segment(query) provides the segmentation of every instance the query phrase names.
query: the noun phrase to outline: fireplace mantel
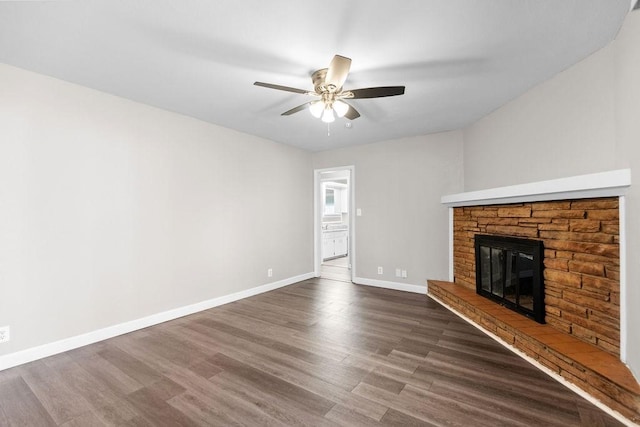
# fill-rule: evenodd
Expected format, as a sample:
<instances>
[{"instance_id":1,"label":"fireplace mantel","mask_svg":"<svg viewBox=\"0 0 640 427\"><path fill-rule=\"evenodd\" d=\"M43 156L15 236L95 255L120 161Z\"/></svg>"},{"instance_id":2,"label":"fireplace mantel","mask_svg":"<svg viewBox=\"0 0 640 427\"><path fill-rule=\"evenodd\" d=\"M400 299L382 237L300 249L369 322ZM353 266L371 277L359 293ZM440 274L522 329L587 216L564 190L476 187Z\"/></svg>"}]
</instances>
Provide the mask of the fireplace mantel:
<instances>
[{"instance_id":1,"label":"fireplace mantel","mask_svg":"<svg viewBox=\"0 0 640 427\"><path fill-rule=\"evenodd\" d=\"M625 194L631 183L631 173L630 168L570 177L461 193L441 197L441 203L449 208L449 280L454 282L453 225L453 208L535 202L583 199L606 197L619 197L619 221L620 291L622 297L620 303L620 359L626 363L627 318L626 287L626 241Z\"/></svg>"},{"instance_id":2,"label":"fireplace mantel","mask_svg":"<svg viewBox=\"0 0 640 427\"><path fill-rule=\"evenodd\" d=\"M474 250L467 244L478 233L541 239L549 249L549 262L545 267L545 283L551 291L547 325L538 325L543 328L560 331L573 338L578 337L580 346L588 346L589 351L601 351L610 359L626 362L628 331L627 319L626 240L625 195L631 184L631 174L629 168L611 171L448 195L441 197L441 203L449 208L449 280L455 292L465 292L475 298L475 293L471 289L476 282ZM532 339L526 332L520 339L506 340L507 345L525 351L527 340ZM481 329L496 326L496 321L486 318L473 319ZM606 401L601 392L608 390L607 386L581 388ZM640 387L629 372L629 382L633 387L633 399L640 395ZM437 300L438 286L434 285L433 291L429 288L428 293ZM634 420L640 419L636 405L630 414ZM601 298L610 305L606 307L598 302L596 308L593 303ZM461 299L456 297L451 306L454 311ZM596 289L591 285L593 281L606 285ZM615 347L615 342L606 339L619 338L619 351ZM554 373L563 375L564 369L553 367ZM603 310L607 313L600 317L598 310ZM474 305L469 309L474 312L478 308ZM582 317L582 307L588 308ZM584 315L590 321L582 322ZM492 311L500 309L492 305ZM549 347L544 343L542 350Z\"/></svg>"},{"instance_id":3,"label":"fireplace mantel","mask_svg":"<svg viewBox=\"0 0 640 427\"><path fill-rule=\"evenodd\" d=\"M441 198L441 203L449 207L473 206L556 200L623 196L631 183L631 177L630 168L570 177L524 184L494 188L490 189L446 195Z\"/></svg>"}]
</instances>

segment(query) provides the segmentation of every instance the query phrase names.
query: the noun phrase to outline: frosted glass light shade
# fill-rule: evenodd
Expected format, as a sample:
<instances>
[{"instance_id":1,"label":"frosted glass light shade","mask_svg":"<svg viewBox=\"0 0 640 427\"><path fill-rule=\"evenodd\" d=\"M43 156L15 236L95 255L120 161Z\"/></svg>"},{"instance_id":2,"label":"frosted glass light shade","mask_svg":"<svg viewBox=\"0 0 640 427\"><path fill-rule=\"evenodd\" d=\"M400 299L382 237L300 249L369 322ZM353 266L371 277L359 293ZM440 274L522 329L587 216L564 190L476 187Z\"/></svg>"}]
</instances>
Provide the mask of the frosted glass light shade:
<instances>
[{"instance_id":1,"label":"frosted glass light shade","mask_svg":"<svg viewBox=\"0 0 640 427\"><path fill-rule=\"evenodd\" d=\"M335 112L338 117L342 117L346 114L349 109L349 105L339 100L338 100L333 103L333 108Z\"/></svg>"},{"instance_id":2,"label":"frosted glass light shade","mask_svg":"<svg viewBox=\"0 0 640 427\"><path fill-rule=\"evenodd\" d=\"M317 118L321 117L325 108L324 102L320 101L315 101L309 106L309 110L312 115Z\"/></svg>"},{"instance_id":3,"label":"frosted glass light shade","mask_svg":"<svg viewBox=\"0 0 640 427\"><path fill-rule=\"evenodd\" d=\"M326 108L323 113L322 116L322 121L326 123L331 123L335 121L335 119L333 111L331 108Z\"/></svg>"}]
</instances>

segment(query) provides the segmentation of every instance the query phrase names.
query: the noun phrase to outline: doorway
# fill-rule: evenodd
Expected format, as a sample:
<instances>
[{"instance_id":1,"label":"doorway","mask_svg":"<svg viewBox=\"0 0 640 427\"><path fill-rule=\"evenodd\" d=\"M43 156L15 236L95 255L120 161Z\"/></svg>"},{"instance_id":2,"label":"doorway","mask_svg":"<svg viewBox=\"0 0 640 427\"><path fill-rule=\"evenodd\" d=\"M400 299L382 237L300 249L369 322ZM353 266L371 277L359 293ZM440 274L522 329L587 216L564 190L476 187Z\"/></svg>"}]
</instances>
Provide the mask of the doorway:
<instances>
[{"instance_id":1,"label":"doorway","mask_svg":"<svg viewBox=\"0 0 640 427\"><path fill-rule=\"evenodd\" d=\"M314 234L315 238L315 272L317 277L348 282L353 282L355 253L353 210L353 185L354 179L353 166L316 170L314 182L315 206Z\"/></svg>"}]
</instances>

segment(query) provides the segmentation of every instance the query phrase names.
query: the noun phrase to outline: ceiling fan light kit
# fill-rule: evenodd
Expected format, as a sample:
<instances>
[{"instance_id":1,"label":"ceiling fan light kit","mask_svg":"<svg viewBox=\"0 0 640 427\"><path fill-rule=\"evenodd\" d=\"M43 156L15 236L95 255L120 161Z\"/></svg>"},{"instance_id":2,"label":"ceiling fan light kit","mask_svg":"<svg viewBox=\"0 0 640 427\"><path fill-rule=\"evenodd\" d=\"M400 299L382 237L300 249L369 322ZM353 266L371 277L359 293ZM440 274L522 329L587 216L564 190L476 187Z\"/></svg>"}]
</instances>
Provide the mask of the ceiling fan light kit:
<instances>
[{"instance_id":1,"label":"ceiling fan light kit","mask_svg":"<svg viewBox=\"0 0 640 427\"><path fill-rule=\"evenodd\" d=\"M343 117L344 117L347 112L349 108L349 105L344 102L340 100L336 100L333 104L333 109L338 117L342 118Z\"/></svg>"},{"instance_id":2,"label":"ceiling fan light kit","mask_svg":"<svg viewBox=\"0 0 640 427\"><path fill-rule=\"evenodd\" d=\"M313 116L317 118L321 118L325 107L324 103L322 101L318 100L319 101L314 101L310 103L309 107L308 107L310 112Z\"/></svg>"},{"instance_id":3,"label":"ceiling fan light kit","mask_svg":"<svg viewBox=\"0 0 640 427\"><path fill-rule=\"evenodd\" d=\"M311 76L315 91L310 91L284 86L261 82L255 82L254 85L284 91L311 96L319 99L295 107L281 114L286 117L307 108L314 117L319 118L326 123L331 123L335 121L336 116L340 118L344 117L351 121L361 116L359 112L351 105L343 100L348 99L362 99L395 96L404 94L405 86L376 87L343 91L343 85L347 78L352 59L335 54L328 68L317 70Z\"/></svg>"},{"instance_id":4,"label":"ceiling fan light kit","mask_svg":"<svg viewBox=\"0 0 640 427\"><path fill-rule=\"evenodd\" d=\"M331 107L327 105L323 112L321 120L326 123L331 123L335 121L335 118L334 113Z\"/></svg>"}]
</instances>

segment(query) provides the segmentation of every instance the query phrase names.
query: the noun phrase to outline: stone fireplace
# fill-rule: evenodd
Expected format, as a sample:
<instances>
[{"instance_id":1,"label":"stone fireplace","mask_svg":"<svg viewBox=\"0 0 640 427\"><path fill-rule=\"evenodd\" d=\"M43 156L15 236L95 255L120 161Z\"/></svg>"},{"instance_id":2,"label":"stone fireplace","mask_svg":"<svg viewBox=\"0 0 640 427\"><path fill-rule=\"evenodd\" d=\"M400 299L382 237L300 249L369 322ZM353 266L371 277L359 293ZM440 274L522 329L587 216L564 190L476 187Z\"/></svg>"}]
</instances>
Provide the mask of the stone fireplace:
<instances>
[{"instance_id":1,"label":"stone fireplace","mask_svg":"<svg viewBox=\"0 0 640 427\"><path fill-rule=\"evenodd\" d=\"M522 355L561 381L566 381L633 422L640 422L640 384L625 364L628 329L626 323L625 226L625 193L631 182L629 170L619 170L528 184L443 196L441 202L449 207L449 281L428 280L428 295L449 308ZM533 277L531 249L505 246L501 241L521 242L520 238L538 244L542 251L541 272L544 306L538 323L506 308L514 303L532 308L529 298L529 276ZM478 290L498 294L499 303L485 298Z\"/></svg>"},{"instance_id":2,"label":"stone fireplace","mask_svg":"<svg viewBox=\"0 0 640 427\"><path fill-rule=\"evenodd\" d=\"M490 236L521 237L541 241L544 246L544 321L554 327L613 354L620 355L620 291L619 220L618 197L603 198L464 207L454 208L453 225L454 281L476 290L476 267L475 238L477 234Z\"/></svg>"}]
</instances>

